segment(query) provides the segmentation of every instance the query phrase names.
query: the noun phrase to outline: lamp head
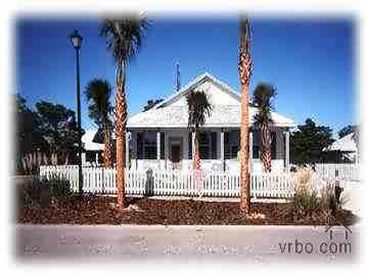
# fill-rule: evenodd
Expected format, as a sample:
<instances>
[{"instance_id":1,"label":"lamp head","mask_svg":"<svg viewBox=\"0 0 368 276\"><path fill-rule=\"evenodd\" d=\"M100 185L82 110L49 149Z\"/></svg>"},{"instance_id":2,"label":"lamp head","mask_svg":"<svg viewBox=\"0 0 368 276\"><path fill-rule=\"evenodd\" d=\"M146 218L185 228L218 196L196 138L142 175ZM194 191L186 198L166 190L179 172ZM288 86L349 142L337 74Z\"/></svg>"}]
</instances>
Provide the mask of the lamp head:
<instances>
[{"instance_id":1,"label":"lamp head","mask_svg":"<svg viewBox=\"0 0 368 276\"><path fill-rule=\"evenodd\" d=\"M83 38L80 35L77 30L73 30L75 31L69 35L71 36L69 36L72 46L76 49L80 49L82 45Z\"/></svg>"}]
</instances>

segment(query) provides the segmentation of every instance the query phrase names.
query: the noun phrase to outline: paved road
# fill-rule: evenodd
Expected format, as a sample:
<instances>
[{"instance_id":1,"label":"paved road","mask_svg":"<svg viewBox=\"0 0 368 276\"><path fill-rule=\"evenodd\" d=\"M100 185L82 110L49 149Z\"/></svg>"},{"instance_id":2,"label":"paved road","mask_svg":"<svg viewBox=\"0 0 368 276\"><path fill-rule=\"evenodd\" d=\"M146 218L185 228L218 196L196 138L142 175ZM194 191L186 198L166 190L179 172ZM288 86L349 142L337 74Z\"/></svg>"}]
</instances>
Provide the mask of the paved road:
<instances>
[{"instance_id":1,"label":"paved road","mask_svg":"<svg viewBox=\"0 0 368 276\"><path fill-rule=\"evenodd\" d=\"M331 231L325 232L325 227L297 226L178 226L135 226L131 225L117 226L93 226L49 225L45 226L35 225L16 225L16 255L17 261L26 262L60 261L77 262L91 261L98 262L114 261L123 262L129 261L146 262L161 260L182 262L233 261L243 263L264 263L349 262L358 262L359 244L359 226L353 226L351 234L341 227L334 227Z\"/></svg>"}]
</instances>

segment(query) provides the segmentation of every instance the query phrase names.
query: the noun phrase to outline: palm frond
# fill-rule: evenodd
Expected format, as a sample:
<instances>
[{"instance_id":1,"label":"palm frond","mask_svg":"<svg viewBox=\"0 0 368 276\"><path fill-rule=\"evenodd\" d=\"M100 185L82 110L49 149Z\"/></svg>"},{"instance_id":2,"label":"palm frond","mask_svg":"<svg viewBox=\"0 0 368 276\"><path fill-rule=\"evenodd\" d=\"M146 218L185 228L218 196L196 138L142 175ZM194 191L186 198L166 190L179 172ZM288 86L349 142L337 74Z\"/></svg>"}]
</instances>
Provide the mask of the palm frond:
<instances>
[{"instance_id":1,"label":"palm frond","mask_svg":"<svg viewBox=\"0 0 368 276\"><path fill-rule=\"evenodd\" d=\"M240 23L240 50L244 52L249 51L251 36L251 30L249 20L246 18L241 18Z\"/></svg>"},{"instance_id":2,"label":"palm frond","mask_svg":"<svg viewBox=\"0 0 368 276\"><path fill-rule=\"evenodd\" d=\"M145 30L148 28L149 24L145 17L141 15L130 15L123 18L118 18L116 17L112 18L104 19L100 29L100 35L105 37L107 49L111 51L115 59L119 66L121 66L129 61L133 57L135 56L142 45L142 41L144 34Z\"/></svg>"},{"instance_id":3,"label":"palm frond","mask_svg":"<svg viewBox=\"0 0 368 276\"><path fill-rule=\"evenodd\" d=\"M271 112L274 108L273 103L273 99L276 95L276 88L269 84L265 83L259 83L253 93L252 102L253 105L257 108L257 112L254 116L255 124L259 126L263 124L265 124L272 123Z\"/></svg>"},{"instance_id":4,"label":"palm frond","mask_svg":"<svg viewBox=\"0 0 368 276\"><path fill-rule=\"evenodd\" d=\"M94 120L97 125L101 126L102 122L108 120L109 116L112 112L113 108L110 101L111 93L111 87L110 83L106 80L99 79L95 78L88 83L84 91L85 96L88 104L89 117Z\"/></svg>"},{"instance_id":5,"label":"palm frond","mask_svg":"<svg viewBox=\"0 0 368 276\"><path fill-rule=\"evenodd\" d=\"M197 130L197 129L205 124L206 116L210 116L211 114L212 106L210 103L208 96L204 91L198 90L190 90L186 97L188 108L188 127L191 129Z\"/></svg>"}]
</instances>

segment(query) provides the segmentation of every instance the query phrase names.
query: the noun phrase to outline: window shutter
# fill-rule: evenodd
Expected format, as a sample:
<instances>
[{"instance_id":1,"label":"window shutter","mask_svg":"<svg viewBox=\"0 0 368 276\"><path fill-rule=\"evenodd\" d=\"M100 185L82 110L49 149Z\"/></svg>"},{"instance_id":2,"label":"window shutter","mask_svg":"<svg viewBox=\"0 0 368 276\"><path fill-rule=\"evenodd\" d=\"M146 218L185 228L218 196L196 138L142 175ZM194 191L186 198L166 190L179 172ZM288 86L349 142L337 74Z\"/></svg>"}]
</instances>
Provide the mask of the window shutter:
<instances>
[{"instance_id":1,"label":"window shutter","mask_svg":"<svg viewBox=\"0 0 368 276\"><path fill-rule=\"evenodd\" d=\"M259 159L260 157L260 133L258 129L254 129L256 130L253 130L253 159Z\"/></svg>"},{"instance_id":2,"label":"window shutter","mask_svg":"<svg viewBox=\"0 0 368 276\"><path fill-rule=\"evenodd\" d=\"M211 137L210 133L206 132L201 132L203 133L199 133L199 148L200 158L203 159L209 159L211 158L211 154L210 141Z\"/></svg>"},{"instance_id":3,"label":"window shutter","mask_svg":"<svg viewBox=\"0 0 368 276\"><path fill-rule=\"evenodd\" d=\"M272 159L276 159L276 132L271 132L272 141L271 143Z\"/></svg>"},{"instance_id":4,"label":"window shutter","mask_svg":"<svg viewBox=\"0 0 368 276\"><path fill-rule=\"evenodd\" d=\"M138 159L143 159L143 140L142 133L137 133L137 155Z\"/></svg>"},{"instance_id":5,"label":"window shutter","mask_svg":"<svg viewBox=\"0 0 368 276\"><path fill-rule=\"evenodd\" d=\"M217 132L211 132L211 157L212 159L216 159L217 157Z\"/></svg>"},{"instance_id":6,"label":"window shutter","mask_svg":"<svg viewBox=\"0 0 368 276\"><path fill-rule=\"evenodd\" d=\"M227 132L224 132L224 138L225 150L224 148L225 155L225 159L230 159L230 147L231 147L229 139L229 134L231 133Z\"/></svg>"},{"instance_id":7,"label":"window shutter","mask_svg":"<svg viewBox=\"0 0 368 276\"><path fill-rule=\"evenodd\" d=\"M160 159L164 159L165 157L165 134L166 133L162 132L160 134Z\"/></svg>"}]
</instances>

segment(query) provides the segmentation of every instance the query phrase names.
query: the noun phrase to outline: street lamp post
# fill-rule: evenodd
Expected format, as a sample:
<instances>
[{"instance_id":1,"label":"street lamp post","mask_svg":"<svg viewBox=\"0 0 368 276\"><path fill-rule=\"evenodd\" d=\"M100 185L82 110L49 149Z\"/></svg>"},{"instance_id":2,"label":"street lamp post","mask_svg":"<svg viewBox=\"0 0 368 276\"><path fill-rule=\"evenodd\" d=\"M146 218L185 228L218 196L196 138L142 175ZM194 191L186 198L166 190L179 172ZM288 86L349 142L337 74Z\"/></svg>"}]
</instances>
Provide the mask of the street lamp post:
<instances>
[{"instance_id":1,"label":"street lamp post","mask_svg":"<svg viewBox=\"0 0 368 276\"><path fill-rule=\"evenodd\" d=\"M78 189L80 196L83 192L83 186L82 163L82 156L81 123L81 115L80 92L80 76L79 55L83 38L80 36L77 30L73 30L75 31L70 35L70 40L72 45L76 51L76 80L77 102L77 112L78 134L78 176L79 174L78 183Z\"/></svg>"}]
</instances>

